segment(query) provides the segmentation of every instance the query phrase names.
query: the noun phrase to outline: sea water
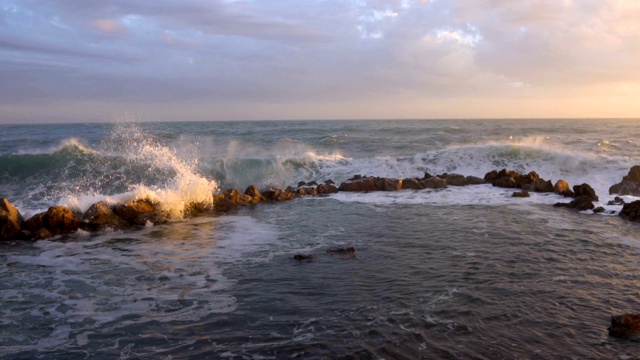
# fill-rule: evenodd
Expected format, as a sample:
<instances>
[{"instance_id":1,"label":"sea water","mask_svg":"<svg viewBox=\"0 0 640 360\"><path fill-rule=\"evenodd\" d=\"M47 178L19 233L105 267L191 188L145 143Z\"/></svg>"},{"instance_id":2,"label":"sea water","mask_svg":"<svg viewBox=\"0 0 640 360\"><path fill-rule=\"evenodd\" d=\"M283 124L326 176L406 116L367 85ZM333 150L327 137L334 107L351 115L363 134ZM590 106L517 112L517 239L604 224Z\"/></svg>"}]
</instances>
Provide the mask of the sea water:
<instances>
[{"instance_id":1,"label":"sea water","mask_svg":"<svg viewBox=\"0 0 640 360\"><path fill-rule=\"evenodd\" d=\"M165 359L193 358L266 359L295 358L487 358L636 358L640 352L640 343L607 336L610 315L640 311L639 225L615 217L621 206L609 205L608 189L640 161L640 120L576 120L342 121L133 123L0 126L0 196L8 197L26 217L60 204L82 212L99 199L117 203L133 197L150 197L162 202L173 218L169 224L93 234L81 232L38 242L0 242L0 358L142 358ZM482 177L488 171L505 168L524 172L535 171L543 178L593 186L606 210L603 215L555 208L551 204L569 201L557 195L532 193L530 199L511 198L512 190L483 185L433 190L337 194L240 209L225 215L182 219L182 211L189 202L210 201L212 192L255 184L261 188L294 186L300 181L344 181L355 174L406 178L449 172ZM326 253L330 248L355 247L356 257ZM296 254L313 254L313 261L293 261Z\"/></svg>"}]
</instances>

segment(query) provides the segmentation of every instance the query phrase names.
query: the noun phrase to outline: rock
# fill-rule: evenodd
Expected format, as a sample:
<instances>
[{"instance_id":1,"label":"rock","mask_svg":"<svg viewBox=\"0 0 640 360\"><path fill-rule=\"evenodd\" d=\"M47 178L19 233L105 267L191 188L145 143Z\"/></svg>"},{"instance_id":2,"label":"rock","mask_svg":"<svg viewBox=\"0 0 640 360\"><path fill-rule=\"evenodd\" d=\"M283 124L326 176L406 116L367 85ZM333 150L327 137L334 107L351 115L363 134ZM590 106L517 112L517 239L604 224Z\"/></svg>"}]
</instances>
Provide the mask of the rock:
<instances>
[{"instance_id":1,"label":"rock","mask_svg":"<svg viewBox=\"0 0 640 360\"><path fill-rule=\"evenodd\" d=\"M425 189L442 189L447 188L447 183L445 179L440 178L436 176L437 177L433 177L423 180L421 180L420 183Z\"/></svg>"},{"instance_id":2,"label":"rock","mask_svg":"<svg viewBox=\"0 0 640 360\"><path fill-rule=\"evenodd\" d=\"M316 194L330 194L337 193L338 189L334 184L330 184L324 183L319 185L313 190L316 190Z\"/></svg>"},{"instance_id":3,"label":"rock","mask_svg":"<svg viewBox=\"0 0 640 360\"><path fill-rule=\"evenodd\" d=\"M640 315L636 314L622 314L624 315L611 316L611 325L608 329L610 336L627 338L632 337L637 337L640 333Z\"/></svg>"},{"instance_id":4,"label":"rock","mask_svg":"<svg viewBox=\"0 0 640 360\"><path fill-rule=\"evenodd\" d=\"M397 191L402 189L402 180L398 179L390 178L386 178L376 177L373 181L378 191Z\"/></svg>"},{"instance_id":5,"label":"rock","mask_svg":"<svg viewBox=\"0 0 640 360\"><path fill-rule=\"evenodd\" d=\"M540 179L537 173L533 171L529 172L528 174L524 175L516 171L511 171L503 169L499 171L494 170L486 174L484 178L487 182L492 183L493 186L505 188L523 188L523 186L536 182Z\"/></svg>"},{"instance_id":6,"label":"rock","mask_svg":"<svg viewBox=\"0 0 640 360\"><path fill-rule=\"evenodd\" d=\"M307 184L306 182L302 181L300 181L297 186L300 187L306 186Z\"/></svg>"},{"instance_id":7,"label":"rock","mask_svg":"<svg viewBox=\"0 0 640 360\"><path fill-rule=\"evenodd\" d=\"M0 198L0 241L5 240L10 240L20 236L22 230L25 222L22 216L14 205L6 198Z\"/></svg>"},{"instance_id":8,"label":"rock","mask_svg":"<svg viewBox=\"0 0 640 360\"><path fill-rule=\"evenodd\" d=\"M267 200L271 201L280 202L290 200L296 197L296 193L292 191L283 190L274 188L264 192L262 192L262 196Z\"/></svg>"},{"instance_id":9,"label":"rock","mask_svg":"<svg viewBox=\"0 0 640 360\"><path fill-rule=\"evenodd\" d=\"M512 195L512 197L519 198L526 198L530 197L529 191L523 190L519 192L514 192Z\"/></svg>"},{"instance_id":10,"label":"rock","mask_svg":"<svg viewBox=\"0 0 640 360\"><path fill-rule=\"evenodd\" d=\"M570 192L570 187L568 183L564 180L558 180L553 187L553 192L557 194L561 194L564 192L569 190Z\"/></svg>"},{"instance_id":11,"label":"rock","mask_svg":"<svg viewBox=\"0 0 640 360\"><path fill-rule=\"evenodd\" d=\"M93 231L98 231L108 227L110 228L117 229L125 228L128 224L115 214L105 201L101 201L91 205L87 211L83 214L81 227L86 230Z\"/></svg>"},{"instance_id":12,"label":"rock","mask_svg":"<svg viewBox=\"0 0 640 360\"><path fill-rule=\"evenodd\" d=\"M424 189L424 187L421 183L419 179L415 178L408 178L402 180L402 188L405 189L410 189L417 190Z\"/></svg>"},{"instance_id":13,"label":"rock","mask_svg":"<svg viewBox=\"0 0 640 360\"><path fill-rule=\"evenodd\" d=\"M444 174L437 176L439 177L446 180L448 186L463 186L467 185L465 177L462 175L453 173L453 174L444 173Z\"/></svg>"},{"instance_id":14,"label":"rock","mask_svg":"<svg viewBox=\"0 0 640 360\"><path fill-rule=\"evenodd\" d=\"M49 208L47 212L36 214L25 222L26 235L27 235L32 239L44 239L59 235L65 235L76 231L81 227L82 223L71 209L61 206L54 206Z\"/></svg>"},{"instance_id":15,"label":"rock","mask_svg":"<svg viewBox=\"0 0 640 360\"><path fill-rule=\"evenodd\" d=\"M123 204L119 204L112 207L112 212L130 225L144 226L148 221L154 224L167 223L168 217L157 209L155 204L148 199L135 199Z\"/></svg>"},{"instance_id":16,"label":"rock","mask_svg":"<svg viewBox=\"0 0 640 360\"><path fill-rule=\"evenodd\" d=\"M423 178L424 180L425 178L425 180L433 177L435 177L427 172L425 172Z\"/></svg>"},{"instance_id":17,"label":"rock","mask_svg":"<svg viewBox=\"0 0 640 360\"><path fill-rule=\"evenodd\" d=\"M333 180L329 179L325 181L324 184L328 185L332 185L335 186L336 184Z\"/></svg>"},{"instance_id":18,"label":"rock","mask_svg":"<svg viewBox=\"0 0 640 360\"><path fill-rule=\"evenodd\" d=\"M558 203L554 204L554 207L565 207L575 209L579 211L582 211L594 209L594 205L591 197L587 196L579 196L569 203Z\"/></svg>"},{"instance_id":19,"label":"rock","mask_svg":"<svg viewBox=\"0 0 640 360\"><path fill-rule=\"evenodd\" d=\"M346 181L355 180L359 180L363 178L363 176L358 174L359 175L355 175L351 178Z\"/></svg>"},{"instance_id":20,"label":"rock","mask_svg":"<svg viewBox=\"0 0 640 360\"><path fill-rule=\"evenodd\" d=\"M349 180L340 184L339 191L356 192L364 192L377 191L377 187L374 181L374 177L367 177L365 178L361 178Z\"/></svg>"},{"instance_id":21,"label":"rock","mask_svg":"<svg viewBox=\"0 0 640 360\"><path fill-rule=\"evenodd\" d=\"M610 187L609 194L629 195L636 196L640 196L640 166L635 165L631 168L626 176L624 176L621 182Z\"/></svg>"},{"instance_id":22,"label":"rock","mask_svg":"<svg viewBox=\"0 0 640 360\"><path fill-rule=\"evenodd\" d=\"M310 254L298 254L293 257L294 260L302 261L303 260L313 260L314 256Z\"/></svg>"},{"instance_id":23,"label":"rock","mask_svg":"<svg viewBox=\"0 0 640 360\"><path fill-rule=\"evenodd\" d=\"M614 200L609 201L607 204L608 205L624 205L625 203L624 199L623 199L620 197L615 197Z\"/></svg>"},{"instance_id":24,"label":"rock","mask_svg":"<svg viewBox=\"0 0 640 360\"><path fill-rule=\"evenodd\" d=\"M593 211L595 213L603 213L605 210L605 208L601 206L594 208Z\"/></svg>"},{"instance_id":25,"label":"rock","mask_svg":"<svg viewBox=\"0 0 640 360\"><path fill-rule=\"evenodd\" d=\"M340 248L330 249L326 251L329 254L339 254L346 255L351 257L355 257L355 249L352 247L348 247L346 248Z\"/></svg>"},{"instance_id":26,"label":"rock","mask_svg":"<svg viewBox=\"0 0 640 360\"><path fill-rule=\"evenodd\" d=\"M573 190L576 198L584 196L590 197L591 201L599 201L599 199L594 190L591 186L585 183L586 184L576 185L573 188Z\"/></svg>"},{"instance_id":27,"label":"rock","mask_svg":"<svg viewBox=\"0 0 640 360\"><path fill-rule=\"evenodd\" d=\"M298 195L302 196L311 195L307 193L307 189L310 189L308 188L299 188L296 190L295 191Z\"/></svg>"},{"instance_id":28,"label":"rock","mask_svg":"<svg viewBox=\"0 0 640 360\"><path fill-rule=\"evenodd\" d=\"M244 194L247 195L252 198L253 202L254 203L258 203L263 201L266 199L262 195L257 186L253 185L251 185L245 190Z\"/></svg>"},{"instance_id":29,"label":"rock","mask_svg":"<svg viewBox=\"0 0 640 360\"><path fill-rule=\"evenodd\" d=\"M619 214L619 216L631 221L640 221L640 200L637 200L630 203L625 203Z\"/></svg>"},{"instance_id":30,"label":"rock","mask_svg":"<svg viewBox=\"0 0 640 360\"><path fill-rule=\"evenodd\" d=\"M316 186L319 184L315 181L312 181L305 184L308 186Z\"/></svg>"},{"instance_id":31,"label":"rock","mask_svg":"<svg viewBox=\"0 0 640 360\"><path fill-rule=\"evenodd\" d=\"M524 190L536 192L553 192L554 190L554 186L550 180L546 180L540 179L536 181L531 183L524 186L523 187Z\"/></svg>"},{"instance_id":32,"label":"rock","mask_svg":"<svg viewBox=\"0 0 640 360\"><path fill-rule=\"evenodd\" d=\"M465 179L465 183L468 185L479 185L484 184L487 182L483 179L475 176L467 176Z\"/></svg>"}]
</instances>

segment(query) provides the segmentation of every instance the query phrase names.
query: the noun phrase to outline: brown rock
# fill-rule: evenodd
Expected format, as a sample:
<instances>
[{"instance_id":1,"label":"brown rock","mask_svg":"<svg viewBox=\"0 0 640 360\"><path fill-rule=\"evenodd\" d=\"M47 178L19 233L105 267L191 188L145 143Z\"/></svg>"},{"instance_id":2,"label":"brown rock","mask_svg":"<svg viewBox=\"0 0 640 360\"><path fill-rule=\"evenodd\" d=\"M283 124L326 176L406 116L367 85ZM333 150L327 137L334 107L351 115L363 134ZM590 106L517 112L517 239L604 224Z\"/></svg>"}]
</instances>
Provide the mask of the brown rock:
<instances>
[{"instance_id":1,"label":"brown rock","mask_svg":"<svg viewBox=\"0 0 640 360\"><path fill-rule=\"evenodd\" d=\"M417 190L424 189L424 187L421 183L421 180L416 178L408 178L402 180L402 188L405 189L410 189Z\"/></svg>"},{"instance_id":2,"label":"brown rock","mask_svg":"<svg viewBox=\"0 0 640 360\"><path fill-rule=\"evenodd\" d=\"M636 221L636 222L640 221L640 200L637 200L630 203L625 203L619 214L619 216L631 221Z\"/></svg>"},{"instance_id":3,"label":"brown rock","mask_svg":"<svg viewBox=\"0 0 640 360\"><path fill-rule=\"evenodd\" d=\"M39 213L26 220L24 226L25 229L30 232L33 233L41 229L46 227L46 218L47 212L42 212L44 213Z\"/></svg>"},{"instance_id":4,"label":"brown rock","mask_svg":"<svg viewBox=\"0 0 640 360\"><path fill-rule=\"evenodd\" d=\"M251 185L245 190L244 194L250 196L253 200L254 203L258 203L264 201L265 199L261 194L257 186L253 185Z\"/></svg>"},{"instance_id":5,"label":"brown rock","mask_svg":"<svg viewBox=\"0 0 640 360\"><path fill-rule=\"evenodd\" d=\"M484 179L488 182L492 183L493 186L507 188L523 188L523 186L536 182L540 179L537 173L533 171L529 172L528 174L524 175L516 171L511 171L504 169L498 171L494 170L486 174L485 175Z\"/></svg>"},{"instance_id":6,"label":"brown rock","mask_svg":"<svg viewBox=\"0 0 640 360\"><path fill-rule=\"evenodd\" d=\"M262 196L267 200L271 201L280 202L290 200L296 197L296 193L292 191L279 189L270 189L270 190L263 192L262 191Z\"/></svg>"},{"instance_id":7,"label":"brown rock","mask_svg":"<svg viewBox=\"0 0 640 360\"><path fill-rule=\"evenodd\" d=\"M564 180L558 180L554 186L553 188L553 192L557 194L562 194L566 192L567 191L571 191L570 188L569 184Z\"/></svg>"},{"instance_id":8,"label":"brown rock","mask_svg":"<svg viewBox=\"0 0 640 360\"><path fill-rule=\"evenodd\" d=\"M448 186L463 186L467 185L465 177L462 175L453 173L451 174L445 173L437 176L446 180Z\"/></svg>"},{"instance_id":9,"label":"brown rock","mask_svg":"<svg viewBox=\"0 0 640 360\"><path fill-rule=\"evenodd\" d=\"M136 200L132 200L126 203L113 206L112 209L113 213L129 224L141 226L149 222L156 224L167 222L167 216L159 211L154 203L147 199L138 199Z\"/></svg>"},{"instance_id":10,"label":"brown rock","mask_svg":"<svg viewBox=\"0 0 640 360\"><path fill-rule=\"evenodd\" d=\"M436 176L437 177L432 177L428 179L422 180L420 182L424 189L442 189L447 188L447 183L445 179L440 178Z\"/></svg>"},{"instance_id":11,"label":"brown rock","mask_svg":"<svg viewBox=\"0 0 640 360\"><path fill-rule=\"evenodd\" d=\"M524 190L519 192L514 192L512 195L512 197L521 198L526 198L530 197L530 195L528 191Z\"/></svg>"},{"instance_id":12,"label":"brown rock","mask_svg":"<svg viewBox=\"0 0 640 360\"><path fill-rule=\"evenodd\" d=\"M310 254L298 254L293 257L294 260L302 261L303 260L313 260L314 256Z\"/></svg>"},{"instance_id":13,"label":"brown rock","mask_svg":"<svg viewBox=\"0 0 640 360\"><path fill-rule=\"evenodd\" d=\"M640 333L640 315L636 314L622 314L624 315L612 316L611 319L611 325L608 329L610 337L611 336L628 338L629 337L637 337Z\"/></svg>"},{"instance_id":14,"label":"brown rock","mask_svg":"<svg viewBox=\"0 0 640 360\"><path fill-rule=\"evenodd\" d=\"M524 190L536 192L552 192L554 191L554 187L551 181L547 180L540 179L536 181L526 185L523 188Z\"/></svg>"},{"instance_id":15,"label":"brown rock","mask_svg":"<svg viewBox=\"0 0 640 360\"><path fill-rule=\"evenodd\" d=\"M365 192L376 191L378 190L373 177L367 177L365 178L360 178L352 180L348 180L340 185L339 191L356 192Z\"/></svg>"},{"instance_id":16,"label":"brown rock","mask_svg":"<svg viewBox=\"0 0 640 360\"><path fill-rule=\"evenodd\" d=\"M587 196L579 196L569 203L558 203L554 204L554 207L565 207L575 209L579 211L582 211L594 209L594 205L591 197Z\"/></svg>"},{"instance_id":17,"label":"brown rock","mask_svg":"<svg viewBox=\"0 0 640 360\"><path fill-rule=\"evenodd\" d=\"M48 209L46 218L47 224L47 228L55 235L59 235L66 234L77 231L81 225L81 221L77 218L75 213L71 209L61 206L53 206Z\"/></svg>"},{"instance_id":18,"label":"brown rock","mask_svg":"<svg viewBox=\"0 0 640 360\"><path fill-rule=\"evenodd\" d=\"M609 194L630 195L636 196L640 196L640 166L633 166L630 170L626 176L624 176L621 182L610 187Z\"/></svg>"},{"instance_id":19,"label":"brown rock","mask_svg":"<svg viewBox=\"0 0 640 360\"><path fill-rule=\"evenodd\" d=\"M594 190L591 186L585 183L586 184L576 185L573 188L573 190L576 198L584 196L590 197L591 201L599 201L599 199Z\"/></svg>"},{"instance_id":20,"label":"brown rock","mask_svg":"<svg viewBox=\"0 0 640 360\"><path fill-rule=\"evenodd\" d=\"M24 220L23 218L15 206L5 198L0 198L0 241L13 239L19 236L24 225Z\"/></svg>"},{"instance_id":21,"label":"brown rock","mask_svg":"<svg viewBox=\"0 0 640 360\"><path fill-rule=\"evenodd\" d=\"M317 194L331 194L336 193L338 192L338 188L333 184L329 183L325 183L318 185L315 189L317 192Z\"/></svg>"},{"instance_id":22,"label":"brown rock","mask_svg":"<svg viewBox=\"0 0 640 360\"><path fill-rule=\"evenodd\" d=\"M465 179L465 183L468 185L479 185L484 184L487 182L483 179L475 176L467 176Z\"/></svg>"},{"instance_id":23,"label":"brown rock","mask_svg":"<svg viewBox=\"0 0 640 360\"><path fill-rule=\"evenodd\" d=\"M398 179L390 178L385 178L375 177L374 180L375 185L378 191L397 191L402 189L402 180Z\"/></svg>"},{"instance_id":24,"label":"brown rock","mask_svg":"<svg viewBox=\"0 0 640 360\"><path fill-rule=\"evenodd\" d=\"M127 227L127 223L118 216L114 214L110 206L104 201L100 201L91 205L87 211L83 214L82 221L82 228L91 231L98 231L108 227L115 229L119 229Z\"/></svg>"}]
</instances>

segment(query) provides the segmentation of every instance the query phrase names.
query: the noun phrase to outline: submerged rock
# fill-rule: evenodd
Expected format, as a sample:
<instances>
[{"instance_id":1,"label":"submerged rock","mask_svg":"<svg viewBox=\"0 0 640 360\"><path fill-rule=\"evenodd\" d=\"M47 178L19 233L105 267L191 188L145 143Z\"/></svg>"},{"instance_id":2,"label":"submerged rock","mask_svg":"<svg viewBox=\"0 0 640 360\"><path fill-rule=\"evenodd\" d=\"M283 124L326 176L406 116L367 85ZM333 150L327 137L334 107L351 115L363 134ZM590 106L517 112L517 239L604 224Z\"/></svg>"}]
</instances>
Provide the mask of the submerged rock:
<instances>
[{"instance_id":1,"label":"submerged rock","mask_svg":"<svg viewBox=\"0 0 640 360\"><path fill-rule=\"evenodd\" d=\"M617 194L621 195L625 195L640 196L640 166L635 165L631 168L626 176L624 176L621 182L610 187L609 192L610 195Z\"/></svg>"},{"instance_id":2,"label":"submerged rock","mask_svg":"<svg viewBox=\"0 0 640 360\"><path fill-rule=\"evenodd\" d=\"M528 191L524 190L519 192L514 192L512 195L512 197L519 198L526 198L530 197L530 195Z\"/></svg>"},{"instance_id":3,"label":"submerged rock","mask_svg":"<svg viewBox=\"0 0 640 360\"><path fill-rule=\"evenodd\" d=\"M624 205L625 203L624 199L623 199L620 197L615 197L614 200L609 201L607 204L608 205Z\"/></svg>"},{"instance_id":4,"label":"submerged rock","mask_svg":"<svg viewBox=\"0 0 640 360\"><path fill-rule=\"evenodd\" d=\"M577 211L582 211L594 209L595 205L594 206L591 196L579 196L569 203L558 203L554 204L554 207L564 207L579 210Z\"/></svg>"},{"instance_id":5,"label":"submerged rock","mask_svg":"<svg viewBox=\"0 0 640 360\"><path fill-rule=\"evenodd\" d=\"M610 336L627 338L632 337L637 337L640 333L640 315L636 314L622 314L624 315L611 316L611 325L608 329Z\"/></svg>"},{"instance_id":6,"label":"submerged rock","mask_svg":"<svg viewBox=\"0 0 640 360\"><path fill-rule=\"evenodd\" d=\"M330 249L326 251L329 254L337 254L346 255L350 257L355 257L355 249L352 247L348 247L346 248L338 248Z\"/></svg>"},{"instance_id":7,"label":"submerged rock","mask_svg":"<svg viewBox=\"0 0 640 360\"><path fill-rule=\"evenodd\" d=\"M0 198L0 240L8 240L16 238L20 235L24 225L24 220L22 216L15 206L6 198Z\"/></svg>"},{"instance_id":8,"label":"submerged rock","mask_svg":"<svg viewBox=\"0 0 640 360\"><path fill-rule=\"evenodd\" d=\"M314 256L310 254L298 254L293 257L294 260L302 261L303 260L313 260Z\"/></svg>"}]
</instances>

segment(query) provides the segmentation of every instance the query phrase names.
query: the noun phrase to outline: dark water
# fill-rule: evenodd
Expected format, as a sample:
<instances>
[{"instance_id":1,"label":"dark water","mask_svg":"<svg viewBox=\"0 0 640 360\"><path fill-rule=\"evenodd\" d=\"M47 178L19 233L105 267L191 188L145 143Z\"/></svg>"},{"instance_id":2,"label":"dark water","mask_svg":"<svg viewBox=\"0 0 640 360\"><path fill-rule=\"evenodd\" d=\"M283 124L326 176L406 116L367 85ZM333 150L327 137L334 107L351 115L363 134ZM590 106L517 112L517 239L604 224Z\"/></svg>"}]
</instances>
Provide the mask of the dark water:
<instances>
[{"instance_id":1,"label":"dark water","mask_svg":"<svg viewBox=\"0 0 640 360\"><path fill-rule=\"evenodd\" d=\"M321 198L305 198L279 204L264 204L220 217L202 217L128 231L80 234L32 243L0 243L0 358L14 358L287 359L292 358L451 359L639 359L640 342L610 338L606 332L611 314L639 311L640 279L638 225L616 217L573 212L551 207L561 197L535 194L529 199L510 199L510 191L485 186L369 194L339 194ZM216 161L242 163L255 158L265 159L292 185L304 173L281 164L292 161L318 173L310 178L340 177L342 173L398 171L395 176L417 176L416 172L446 169L453 162L463 174L476 174L500 161L512 168L525 167L555 181L561 173L573 183L584 178L600 190L620 178L637 159L634 134L635 122L622 122L599 127L595 121L586 125L487 121L466 123L366 122L328 123L226 124L222 130L215 124L153 124L154 131L140 130L139 140L151 132L155 149L172 149L157 158L126 156L124 151L107 151L103 134L93 146L78 133L77 142L85 149L64 167L86 154L121 162L122 189L129 190L126 179L163 185L160 178L135 178L132 168L150 166L180 152L181 139L196 137L201 145L209 137L213 149L229 149L234 140L263 150L246 155L198 155L196 165L189 156L178 155L163 168L169 177L184 172L224 184L229 181L213 177ZM316 154L279 158L274 151L287 140ZM325 253L330 248L355 246L356 257ZM321 146L322 139L346 133L344 141ZM9 150L0 159L6 162L27 151ZM295 254L314 254L313 261L293 261ZM47 156L61 150L56 146L30 155ZM50 179L42 182L59 187L59 182ZM114 195L105 187L97 195ZM5 169L5 180L16 176ZM609 196L599 190L603 204Z\"/></svg>"}]
</instances>

